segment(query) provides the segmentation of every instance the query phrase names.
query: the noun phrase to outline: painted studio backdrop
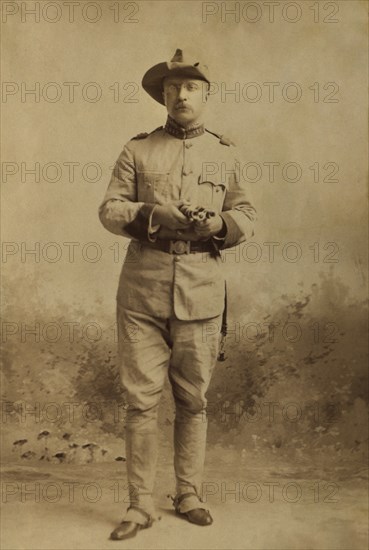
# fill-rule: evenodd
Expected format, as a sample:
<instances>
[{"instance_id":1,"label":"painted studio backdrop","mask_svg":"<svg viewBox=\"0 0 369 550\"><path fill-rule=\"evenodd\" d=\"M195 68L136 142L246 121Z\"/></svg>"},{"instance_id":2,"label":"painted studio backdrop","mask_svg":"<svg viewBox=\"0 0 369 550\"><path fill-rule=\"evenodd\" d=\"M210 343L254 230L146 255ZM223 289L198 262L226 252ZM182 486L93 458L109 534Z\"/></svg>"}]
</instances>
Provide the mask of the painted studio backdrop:
<instances>
[{"instance_id":1,"label":"painted studio backdrop","mask_svg":"<svg viewBox=\"0 0 369 550\"><path fill-rule=\"evenodd\" d=\"M206 127L232 139L238 147L242 177L252 191L259 218L253 240L222 254L229 287L229 333L226 343L226 361L218 362L209 392L209 453L223 461L227 455L246 464L264 460L324 461L330 465L363 464L366 445L367 388L366 383L366 120L365 113L367 70L365 2L160 2L56 2L2 2L3 114L2 194L3 343L2 394L3 459L24 464L78 464L124 461L124 409L116 363L115 299L119 274L129 241L105 231L97 215L115 162L125 143L139 132L150 132L165 122L167 112L141 89L141 77L150 66L171 58L176 48L199 50L210 68L212 82ZM172 399L166 387L160 415L162 453L171 448L173 416Z\"/></svg>"}]
</instances>

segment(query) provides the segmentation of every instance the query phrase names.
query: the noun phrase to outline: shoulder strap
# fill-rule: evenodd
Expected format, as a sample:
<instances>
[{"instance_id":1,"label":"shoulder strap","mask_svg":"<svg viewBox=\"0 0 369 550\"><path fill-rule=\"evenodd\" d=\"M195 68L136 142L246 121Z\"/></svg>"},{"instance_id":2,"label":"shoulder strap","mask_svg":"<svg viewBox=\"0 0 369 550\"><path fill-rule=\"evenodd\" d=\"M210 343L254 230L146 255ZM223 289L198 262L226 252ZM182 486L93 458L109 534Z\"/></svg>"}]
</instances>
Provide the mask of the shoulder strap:
<instances>
[{"instance_id":1,"label":"shoulder strap","mask_svg":"<svg viewBox=\"0 0 369 550\"><path fill-rule=\"evenodd\" d=\"M141 133L140 133L135 136L130 139L132 140L138 140L145 139L149 134L145 132Z\"/></svg>"},{"instance_id":2,"label":"shoulder strap","mask_svg":"<svg viewBox=\"0 0 369 550\"><path fill-rule=\"evenodd\" d=\"M133 140L139 140L147 138L149 135L157 131L162 129L163 127L164 126L160 126L149 133L145 132L140 133L130 139Z\"/></svg>"},{"instance_id":3,"label":"shoulder strap","mask_svg":"<svg viewBox=\"0 0 369 550\"><path fill-rule=\"evenodd\" d=\"M205 129L206 131L207 132L213 135L219 139L219 141L222 145L231 146L231 145L235 146L235 144L232 140L225 136L218 133L213 132L207 129Z\"/></svg>"}]
</instances>

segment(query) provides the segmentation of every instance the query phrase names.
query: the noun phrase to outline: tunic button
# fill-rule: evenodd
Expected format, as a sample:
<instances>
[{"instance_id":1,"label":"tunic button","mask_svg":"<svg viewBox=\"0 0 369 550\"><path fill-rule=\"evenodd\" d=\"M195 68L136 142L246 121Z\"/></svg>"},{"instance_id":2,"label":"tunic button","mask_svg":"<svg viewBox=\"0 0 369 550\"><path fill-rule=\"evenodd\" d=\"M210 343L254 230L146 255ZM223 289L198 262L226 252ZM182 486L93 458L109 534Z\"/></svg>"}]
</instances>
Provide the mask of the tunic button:
<instances>
[{"instance_id":1,"label":"tunic button","mask_svg":"<svg viewBox=\"0 0 369 550\"><path fill-rule=\"evenodd\" d=\"M191 148L193 144L189 142L185 144L185 146L187 149Z\"/></svg>"},{"instance_id":2,"label":"tunic button","mask_svg":"<svg viewBox=\"0 0 369 550\"><path fill-rule=\"evenodd\" d=\"M180 257L179 256L175 256L174 259L175 262L179 262L180 261Z\"/></svg>"}]
</instances>

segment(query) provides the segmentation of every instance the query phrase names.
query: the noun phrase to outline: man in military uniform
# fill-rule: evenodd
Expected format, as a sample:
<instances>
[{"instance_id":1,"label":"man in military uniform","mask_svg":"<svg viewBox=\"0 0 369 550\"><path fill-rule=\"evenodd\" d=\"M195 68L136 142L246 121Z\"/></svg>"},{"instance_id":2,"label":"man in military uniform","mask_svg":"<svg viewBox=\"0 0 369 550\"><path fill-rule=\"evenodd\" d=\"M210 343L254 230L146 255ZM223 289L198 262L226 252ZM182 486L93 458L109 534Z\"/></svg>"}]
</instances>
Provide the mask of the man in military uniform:
<instances>
[{"instance_id":1,"label":"man in military uniform","mask_svg":"<svg viewBox=\"0 0 369 550\"><path fill-rule=\"evenodd\" d=\"M112 539L119 540L135 536L138 530L151 526L156 516L152 499L158 446L157 429L157 412L166 374L168 373L175 402L174 449L174 465L176 480L175 511L191 522L200 525L212 524L212 516L201 506L201 482L205 455L206 435L205 395L217 357L225 294L225 287L219 250L235 246L252 236L255 213L246 188L240 177L239 166L231 141L204 128L203 119L209 91L210 79L207 66L197 59L190 59L178 48L171 61L157 64L144 74L142 86L153 99L166 106L168 114L165 126L158 128L149 134L140 134L127 143L118 159L105 197L99 211L101 222L111 232L131 239L121 274L117 296L118 345L121 379L128 405L126 428L126 449L127 471L130 493L130 506L122 522L111 534ZM214 214L202 221L194 221L185 215L187 206L201 206ZM216 325L220 330L208 330Z\"/></svg>"}]
</instances>

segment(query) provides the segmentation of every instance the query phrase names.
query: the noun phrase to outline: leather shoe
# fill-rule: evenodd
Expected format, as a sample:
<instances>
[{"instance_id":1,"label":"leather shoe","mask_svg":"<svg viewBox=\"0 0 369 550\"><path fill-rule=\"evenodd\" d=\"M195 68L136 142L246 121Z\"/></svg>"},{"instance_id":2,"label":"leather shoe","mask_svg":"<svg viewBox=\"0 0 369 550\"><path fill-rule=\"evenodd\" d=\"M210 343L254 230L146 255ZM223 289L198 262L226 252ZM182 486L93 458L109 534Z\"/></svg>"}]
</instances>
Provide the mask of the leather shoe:
<instances>
[{"instance_id":1,"label":"leather shoe","mask_svg":"<svg viewBox=\"0 0 369 550\"><path fill-rule=\"evenodd\" d=\"M196 494L191 493L187 493L179 496L173 499L173 504L175 508L176 514L186 519L190 522L200 526L210 525L214 522L209 510L195 506L202 501Z\"/></svg>"},{"instance_id":2,"label":"leather shoe","mask_svg":"<svg viewBox=\"0 0 369 550\"><path fill-rule=\"evenodd\" d=\"M201 508L197 508L191 510L187 512L183 512L176 511L177 515L184 517L190 522L201 526L210 525L213 523L213 519L208 510Z\"/></svg>"},{"instance_id":3,"label":"leather shoe","mask_svg":"<svg viewBox=\"0 0 369 550\"><path fill-rule=\"evenodd\" d=\"M110 538L112 540L122 540L134 537L137 533L142 527L141 525L134 522L122 521L122 523L111 533Z\"/></svg>"},{"instance_id":4,"label":"leather shoe","mask_svg":"<svg viewBox=\"0 0 369 550\"><path fill-rule=\"evenodd\" d=\"M110 540L123 540L135 537L138 531L142 529L148 528L152 526L153 520L151 516L144 511L137 507L131 506L128 510L127 516L121 523L110 535ZM138 521L133 521L135 519Z\"/></svg>"}]
</instances>

